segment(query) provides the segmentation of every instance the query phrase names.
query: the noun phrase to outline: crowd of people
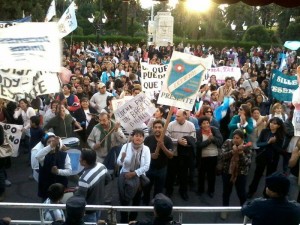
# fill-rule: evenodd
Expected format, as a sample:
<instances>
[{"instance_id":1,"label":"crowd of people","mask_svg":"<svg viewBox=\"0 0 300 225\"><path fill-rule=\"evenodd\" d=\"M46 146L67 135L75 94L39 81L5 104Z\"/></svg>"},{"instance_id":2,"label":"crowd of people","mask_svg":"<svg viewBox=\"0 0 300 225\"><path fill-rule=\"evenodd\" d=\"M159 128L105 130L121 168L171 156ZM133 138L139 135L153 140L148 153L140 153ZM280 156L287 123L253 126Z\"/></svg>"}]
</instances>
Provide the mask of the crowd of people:
<instances>
[{"instance_id":1,"label":"crowd of people","mask_svg":"<svg viewBox=\"0 0 300 225\"><path fill-rule=\"evenodd\" d=\"M83 197L87 205L112 204L112 180L118 177L119 205L149 205L153 197L160 193L164 193L171 199L174 192L174 184L178 183L180 197L189 204L189 186L200 195L206 193L210 198L214 198L216 176L221 175L223 183L223 206L229 206L231 193L234 185L237 191L241 206L256 193L265 169L268 176L279 170L288 176L297 163L300 154L292 123L294 108L291 103L278 101L271 96L269 90L272 69L278 69L282 60L287 60L282 72L295 77L297 73L297 57L295 52L278 47L265 50L260 47L252 47L249 52L242 48L223 48L222 50L202 45L194 46L180 44L176 46L159 47L154 44L147 48L144 43L134 45L119 43L109 44L104 41L101 45L83 42L74 44L69 48L64 50L63 64L68 73L64 75L64 82L61 92L39 96L30 102L23 98L17 103L1 100L0 121L15 124L23 124L23 145L30 154L33 171L38 171L38 195L44 203L57 203L62 199L61 191L69 186L67 177L72 174L71 160L67 153L67 149L62 143L62 139L75 137L79 139L81 148L80 165L83 167L74 196ZM201 85L192 111L157 104L157 94L152 101L157 110L149 121L143 123L131 133L125 130L114 117L113 100L137 95L143 91L140 80L141 74L140 61L152 64L168 64L174 50L201 57L214 56L213 66L240 67L241 77L237 80L233 77L226 77L224 84L218 82L216 75L211 75L206 84ZM9 167L10 158L0 158L6 162L0 165L0 200L4 201L5 183L5 169ZM214 119L214 112L222 103L227 96L234 100L221 120ZM87 222L96 222L101 216L99 211L86 211L83 219ZM137 212L121 212L121 224L136 220ZM46 220L65 220L62 210L54 213L44 212ZM256 159L254 177L250 179L248 172ZM169 112L172 116L171 121L165 121ZM268 190L260 194L268 198ZM277 164L282 156L282 168ZM226 219L228 214L222 213L221 218Z\"/></svg>"}]
</instances>

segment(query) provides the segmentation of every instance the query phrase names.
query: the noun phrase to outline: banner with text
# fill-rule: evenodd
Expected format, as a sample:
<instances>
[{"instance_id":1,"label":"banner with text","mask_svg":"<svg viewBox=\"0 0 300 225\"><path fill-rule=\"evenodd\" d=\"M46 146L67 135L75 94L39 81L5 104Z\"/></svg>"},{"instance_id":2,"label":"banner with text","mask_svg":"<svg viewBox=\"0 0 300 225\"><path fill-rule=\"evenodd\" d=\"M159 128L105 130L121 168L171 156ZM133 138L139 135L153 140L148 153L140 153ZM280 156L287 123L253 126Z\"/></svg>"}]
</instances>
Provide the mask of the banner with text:
<instances>
[{"instance_id":1,"label":"banner with text","mask_svg":"<svg viewBox=\"0 0 300 225\"><path fill-rule=\"evenodd\" d=\"M163 86L158 99L158 104L173 106L184 109L188 110L192 110L194 105L197 93L203 80L208 68L210 68L212 64L212 57L202 58L188 54L183 53L174 51L171 58L170 63L167 69L166 76L163 82Z\"/></svg>"},{"instance_id":2,"label":"banner with text","mask_svg":"<svg viewBox=\"0 0 300 225\"><path fill-rule=\"evenodd\" d=\"M125 104L114 111L114 114L117 122L121 122L120 123L125 130L129 133L130 133L136 128L140 128L141 124L151 118L156 110L155 106L152 104L151 99L147 97L144 93L140 93L140 94L136 96Z\"/></svg>"},{"instance_id":3,"label":"banner with text","mask_svg":"<svg viewBox=\"0 0 300 225\"><path fill-rule=\"evenodd\" d=\"M237 82L241 77L241 69L236 67L231 67L223 66L221 67L212 68L208 69L208 71L206 76L206 80L210 78L213 74L214 76L215 74L218 85L219 84L221 84L225 83L225 78L228 77L234 77Z\"/></svg>"},{"instance_id":4,"label":"banner with text","mask_svg":"<svg viewBox=\"0 0 300 225\"><path fill-rule=\"evenodd\" d=\"M133 96L124 96L123 98L117 99L113 99L112 101L112 105L113 111L114 111L122 106L127 102L133 98Z\"/></svg>"},{"instance_id":5,"label":"banner with text","mask_svg":"<svg viewBox=\"0 0 300 225\"><path fill-rule=\"evenodd\" d=\"M29 17L25 17L17 20L9 21L0 21L0 29L2 28L6 28L17 25L18 23L31 22L31 16L27 16Z\"/></svg>"},{"instance_id":6,"label":"banner with text","mask_svg":"<svg viewBox=\"0 0 300 225\"><path fill-rule=\"evenodd\" d=\"M58 26L57 23L49 22L51 23L21 23L16 26L13 26L6 29L0 29L0 68L28 69L42 71L60 72L61 66L61 42L59 38Z\"/></svg>"},{"instance_id":7,"label":"banner with text","mask_svg":"<svg viewBox=\"0 0 300 225\"><path fill-rule=\"evenodd\" d=\"M9 143L13 148L13 152L12 157L17 157L18 155L18 151L21 138L22 134L22 131L21 131L23 127L22 125L9 124L0 122L0 125L3 126L4 131L4 135L6 136Z\"/></svg>"},{"instance_id":8,"label":"banner with text","mask_svg":"<svg viewBox=\"0 0 300 225\"><path fill-rule=\"evenodd\" d=\"M164 79L166 75L166 70L167 72L168 65L151 65L147 63L142 62L141 65L141 80L142 90L145 92L150 92L152 93L157 92L157 93L161 90Z\"/></svg>"},{"instance_id":9,"label":"banner with text","mask_svg":"<svg viewBox=\"0 0 300 225\"><path fill-rule=\"evenodd\" d=\"M38 71L27 70L5 69L0 69L0 97L8 100L17 102L21 99L24 98L30 101L40 95L60 92L61 88L60 82L57 73L52 72Z\"/></svg>"},{"instance_id":10,"label":"banner with text","mask_svg":"<svg viewBox=\"0 0 300 225\"><path fill-rule=\"evenodd\" d=\"M284 101L291 102L292 100L294 91L298 88L298 85L297 76L289 76L284 74L278 70L273 70L272 72L273 74L271 84L271 93L272 97L280 101Z\"/></svg>"}]
</instances>

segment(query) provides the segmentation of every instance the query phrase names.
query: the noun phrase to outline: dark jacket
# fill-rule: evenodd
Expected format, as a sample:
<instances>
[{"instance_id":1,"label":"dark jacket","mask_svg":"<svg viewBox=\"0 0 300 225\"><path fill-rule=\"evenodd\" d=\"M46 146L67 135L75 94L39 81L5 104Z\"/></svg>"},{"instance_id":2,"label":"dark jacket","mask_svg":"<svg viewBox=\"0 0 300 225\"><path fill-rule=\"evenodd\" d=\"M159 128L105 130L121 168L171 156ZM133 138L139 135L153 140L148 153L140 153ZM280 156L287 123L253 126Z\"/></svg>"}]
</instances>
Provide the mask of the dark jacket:
<instances>
[{"instance_id":1,"label":"dark jacket","mask_svg":"<svg viewBox=\"0 0 300 225\"><path fill-rule=\"evenodd\" d=\"M183 136L182 138L186 139L187 141L187 146L185 146L178 144L177 148L178 154L178 156L187 156L194 157L195 155L196 146L195 143L195 139L191 136Z\"/></svg>"},{"instance_id":2,"label":"dark jacket","mask_svg":"<svg viewBox=\"0 0 300 225\"><path fill-rule=\"evenodd\" d=\"M284 123L286 133L283 144L282 148L285 150L288 146L291 140L294 135L294 127L291 120L287 119Z\"/></svg>"},{"instance_id":3,"label":"dark jacket","mask_svg":"<svg viewBox=\"0 0 300 225\"><path fill-rule=\"evenodd\" d=\"M260 149L259 148L258 153L262 153L266 154L271 158L275 155L279 155L280 152L282 152L283 148L282 149L283 143L283 139L281 139L277 138L275 143L269 144L268 145L268 140L275 135L271 133L270 129L263 129L257 141L257 145Z\"/></svg>"},{"instance_id":4,"label":"dark jacket","mask_svg":"<svg viewBox=\"0 0 300 225\"><path fill-rule=\"evenodd\" d=\"M243 215L249 217L252 221L252 225L268 225L266 224L275 225L299 225L300 221L300 204L294 201L289 201L285 198L272 198L266 199L262 198L258 198L250 202L246 202L242 208L241 211Z\"/></svg>"}]
</instances>

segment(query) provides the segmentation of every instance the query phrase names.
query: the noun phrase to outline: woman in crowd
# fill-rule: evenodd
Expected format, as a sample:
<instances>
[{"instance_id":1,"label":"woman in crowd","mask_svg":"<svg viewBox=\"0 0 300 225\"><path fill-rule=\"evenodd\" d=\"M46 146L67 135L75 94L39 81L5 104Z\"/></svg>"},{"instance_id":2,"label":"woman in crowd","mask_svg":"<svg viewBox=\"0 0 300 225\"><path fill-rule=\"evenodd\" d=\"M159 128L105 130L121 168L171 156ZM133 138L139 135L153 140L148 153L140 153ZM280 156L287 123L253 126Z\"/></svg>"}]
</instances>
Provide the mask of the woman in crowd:
<instances>
[{"instance_id":1,"label":"woman in crowd","mask_svg":"<svg viewBox=\"0 0 300 225\"><path fill-rule=\"evenodd\" d=\"M214 119L213 115L213 111L211 106L204 106L203 109L203 116L204 116L208 117L210 124L210 126L217 127L215 128L220 128L220 126L219 122L215 119ZM200 123L199 124L200 126Z\"/></svg>"},{"instance_id":2,"label":"woman in crowd","mask_svg":"<svg viewBox=\"0 0 300 225\"><path fill-rule=\"evenodd\" d=\"M147 125L149 130L149 134L152 134L153 122L156 120L162 120L165 124L165 120L166 121L164 117L165 115L165 110L164 108L160 106L161 107L157 107L156 110L156 111L153 116L154 117L151 117Z\"/></svg>"},{"instance_id":3,"label":"woman in crowd","mask_svg":"<svg viewBox=\"0 0 300 225\"><path fill-rule=\"evenodd\" d=\"M283 109L282 104L277 102L278 103L275 103L272 107L271 112L268 116L268 120L270 121L270 119L275 117L280 118L283 122L288 119L288 115L284 113Z\"/></svg>"},{"instance_id":4,"label":"woman in crowd","mask_svg":"<svg viewBox=\"0 0 300 225\"><path fill-rule=\"evenodd\" d=\"M107 96L106 103L106 107L101 111L104 111L110 115L110 118L114 119L113 109L112 104L112 100L117 99L113 96Z\"/></svg>"},{"instance_id":5,"label":"woman in crowd","mask_svg":"<svg viewBox=\"0 0 300 225\"><path fill-rule=\"evenodd\" d=\"M60 137L63 138L73 137L74 135L74 131L78 131L83 130L81 126L71 115L66 113L66 108L64 104L58 104L56 110L56 116L51 119L50 120L44 127L44 130L47 131L51 128L52 128L55 135ZM78 130L73 131L74 125Z\"/></svg>"},{"instance_id":6,"label":"woman in crowd","mask_svg":"<svg viewBox=\"0 0 300 225\"><path fill-rule=\"evenodd\" d=\"M97 110L96 110L89 105L89 99L85 97L83 97L80 102L81 108L80 108L74 112L74 117L79 124L80 124L83 129L82 131L78 132L79 137L80 136L82 145L83 144L86 144L86 141L89 134L87 131L91 132L90 131L92 130L93 126L97 124L97 121L95 120L96 114L98 114Z\"/></svg>"},{"instance_id":7,"label":"woman in crowd","mask_svg":"<svg viewBox=\"0 0 300 225\"><path fill-rule=\"evenodd\" d=\"M236 190L241 206L245 203L246 199L246 185L247 177L251 163L251 143L245 143L245 137L244 132L240 129L236 129L233 133L233 139L227 139L222 146L221 150L222 149L218 165L222 172L223 188L223 196L222 194L223 202L223 206L229 206L230 195L232 191L233 185L235 185ZM222 220L227 218L227 213L222 211L221 216Z\"/></svg>"},{"instance_id":8,"label":"woman in crowd","mask_svg":"<svg viewBox=\"0 0 300 225\"><path fill-rule=\"evenodd\" d=\"M67 84L64 84L63 87L63 92L61 93L57 96L57 100L61 101L64 104L66 104L68 111L72 114L78 109L80 108L80 104L79 100L77 96L71 93L72 89L71 85Z\"/></svg>"},{"instance_id":9,"label":"woman in crowd","mask_svg":"<svg viewBox=\"0 0 300 225\"><path fill-rule=\"evenodd\" d=\"M50 108L48 108L43 117L43 126L45 126L52 118L56 116L56 110L57 106L59 103L59 101L57 100L53 100L50 104Z\"/></svg>"},{"instance_id":10,"label":"woman in crowd","mask_svg":"<svg viewBox=\"0 0 300 225\"><path fill-rule=\"evenodd\" d=\"M248 135L252 133L253 129L253 121L251 117L251 113L250 108L247 104L242 104L239 108L239 110L238 115L233 116L228 126L230 131L230 135L229 138L232 138L233 136L233 131L235 131L237 129L241 129ZM247 136L246 135L246 140L247 138Z\"/></svg>"},{"instance_id":11,"label":"woman in crowd","mask_svg":"<svg viewBox=\"0 0 300 225\"><path fill-rule=\"evenodd\" d=\"M258 96L257 94L255 98L256 106L257 107L258 107L260 111L260 113L262 116L266 116L267 115L269 111L270 103L268 102L264 102L263 100L263 96L262 94L258 94Z\"/></svg>"},{"instance_id":12,"label":"woman in crowd","mask_svg":"<svg viewBox=\"0 0 300 225\"><path fill-rule=\"evenodd\" d=\"M220 148L222 144L223 140L222 136L218 128L214 127L210 125L210 117L204 116L199 119L200 131L197 136L196 149L198 169L198 193L201 194L204 192L205 187L205 180L207 176L208 191L207 189L208 195L212 198L214 194L215 189L216 169L218 155L219 153L218 148Z\"/></svg>"},{"instance_id":13,"label":"woman in crowd","mask_svg":"<svg viewBox=\"0 0 300 225\"><path fill-rule=\"evenodd\" d=\"M258 185L261 178L266 167L266 176L268 176L275 172L277 169L280 153L284 150L282 149L285 133L283 121L279 117L274 117L270 119L266 129L262 130L259 137L257 141L257 147L260 147L257 151L256 158L256 166L253 179L249 187L248 198L250 198L254 195L257 190Z\"/></svg>"},{"instance_id":14,"label":"woman in crowd","mask_svg":"<svg viewBox=\"0 0 300 225\"><path fill-rule=\"evenodd\" d=\"M140 187L140 177L146 173L149 169L151 159L150 148L144 145L144 134L143 130L139 129L135 129L132 133L132 138L130 143L123 145L123 146L117 160L118 165L122 166L120 173L118 184L119 194L119 199L122 206L128 206L132 203L133 206L137 206L140 204L142 191ZM128 212L121 212L121 223L127 223L130 221L136 220L137 216L137 212L131 212L128 217Z\"/></svg>"}]
</instances>

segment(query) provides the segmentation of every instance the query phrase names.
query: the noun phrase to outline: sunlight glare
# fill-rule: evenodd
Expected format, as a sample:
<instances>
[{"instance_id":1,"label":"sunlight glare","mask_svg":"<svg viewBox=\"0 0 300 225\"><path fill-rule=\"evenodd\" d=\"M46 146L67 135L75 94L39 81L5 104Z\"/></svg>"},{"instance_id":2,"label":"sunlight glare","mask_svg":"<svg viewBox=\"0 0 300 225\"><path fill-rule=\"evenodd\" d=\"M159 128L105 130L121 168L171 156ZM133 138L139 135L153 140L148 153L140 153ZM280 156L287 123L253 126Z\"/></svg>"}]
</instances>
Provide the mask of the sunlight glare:
<instances>
[{"instance_id":1,"label":"sunlight glare","mask_svg":"<svg viewBox=\"0 0 300 225\"><path fill-rule=\"evenodd\" d=\"M192 11L203 12L208 11L209 7L210 9L211 4L211 0L200 0L202 1L196 0L187 0L186 3L187 10L188 9Z\"/></svg>"}]
</instances>

